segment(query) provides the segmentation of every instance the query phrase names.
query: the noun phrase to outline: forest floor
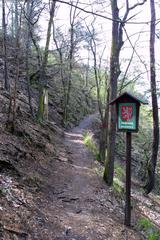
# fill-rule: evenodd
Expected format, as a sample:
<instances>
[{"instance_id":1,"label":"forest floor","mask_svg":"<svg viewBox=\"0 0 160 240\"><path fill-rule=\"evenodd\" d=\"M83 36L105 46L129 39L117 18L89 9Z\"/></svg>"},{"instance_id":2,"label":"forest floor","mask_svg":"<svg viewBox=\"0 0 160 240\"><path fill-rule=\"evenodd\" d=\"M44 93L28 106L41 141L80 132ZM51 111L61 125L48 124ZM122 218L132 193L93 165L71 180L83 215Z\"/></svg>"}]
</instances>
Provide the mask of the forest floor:
<instances>
[{"instance_id":1,"label":"forest floor","mask_svg":"<svg viewBox=\"0 0 160 240\"><path fill-rule=\"evenodd\" d=\"M46 132L41 132L41 136L50 136L50 143L45 143L45 147L47 153L39 149L34 153L30 151L25 157L25 161L20 161L18 165L21 175L26 173L25 177L18 176L17 174L13 175L10 171L2 171L0 174L1 197L0 214L0 239L7 240L89 240L138 240L145 239L143 235L135 229L137 218L141 215L151 216L153 221L159 226L160 216L160 203L151 197L146 197L142 194L134 189L132 194L136 202L136 206L132 214L132 227L129 228L124 226L124 200L111 189L107 187L102 178L98 173L101 166L94 158L93 154L86 148L83 142L83 131L90 130L90 124L97 115L91 115L83 120L80 125L62 135L53 146L53 141L51 136L53 133L48 128ZM36 134L40 132L40 128L32 126L32 130L36 128ZM5 138L2 133L1 143L6 144ZM35 157L31 162L28 154ZM38 145L42 141L38 135ZM37 146L43 148L43 142ZM15 145L16 140L14 136L13 140ZM10 136L9 144L12 144ZM35 161L37 156L39 163ZM19 141L17 147L21 146Z\"/></svg>"}]
</instances>

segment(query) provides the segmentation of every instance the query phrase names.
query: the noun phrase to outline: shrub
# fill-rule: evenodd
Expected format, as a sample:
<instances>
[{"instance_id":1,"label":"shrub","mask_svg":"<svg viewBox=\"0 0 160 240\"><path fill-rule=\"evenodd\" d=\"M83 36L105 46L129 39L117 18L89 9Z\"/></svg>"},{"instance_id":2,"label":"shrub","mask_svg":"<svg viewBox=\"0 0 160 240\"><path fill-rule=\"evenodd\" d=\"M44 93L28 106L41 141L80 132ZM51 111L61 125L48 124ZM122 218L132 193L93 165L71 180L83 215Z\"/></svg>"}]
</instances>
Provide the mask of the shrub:
<instances>
[{"instance_id":1,"label":"shrub","mask_svg":"<svg viewBox=\"0 0 160 240\"><path fill-rule=\"evenodd\" d=\"M160 238L160 231L155 228L153 224L149 219L145 218L141 218L140 220L139 218L137 225L139 229L144 231L146 235L146 239L149 240L159 240Z\"/></svg>"}]
</instances>

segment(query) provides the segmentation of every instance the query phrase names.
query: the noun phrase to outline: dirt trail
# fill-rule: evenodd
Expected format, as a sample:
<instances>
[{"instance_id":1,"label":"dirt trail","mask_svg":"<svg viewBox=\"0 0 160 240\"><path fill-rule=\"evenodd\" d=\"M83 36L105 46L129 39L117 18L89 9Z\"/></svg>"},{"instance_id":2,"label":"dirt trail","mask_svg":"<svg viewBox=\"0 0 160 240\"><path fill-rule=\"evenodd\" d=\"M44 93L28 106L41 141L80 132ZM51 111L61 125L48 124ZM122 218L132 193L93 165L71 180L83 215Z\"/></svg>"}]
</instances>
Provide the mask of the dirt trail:
<instances>
[{"instance_id":1,"label":"dirt trail","mask_svg":"<svg viewBox=\"0 0 160 240\"><path fill-rule=\"evenodd\" d=\"M111 190L107 188L102 179L96 173L97 164L93 156L83 144L83 131L88 128L95 115L93 115L84 119L79 126L73 129L65 134L65 145L69 154L69 161L70 165L66 167L65 173L67 177L66 182L66 187L62 194L59 194L59 203L61 203L61 209L58 209L59 213L59 218L65 229L63 232L63 236L58 234L56 239L81 240L105 240L142 239L134 230L124 227L123 222L123 212L113 194Z\"/></svg>"},{"instance_id":2,"label":"dirt trail","mask_svg":"<svg viewBox=\"0 0 160 240\"><path fill-rule=\"evenodd\" d=\"M22 158L23 164L21 170L27 173L24 178L16 177L8 172L1 172L0 177L0 184L5 194L1 194L0 217L0 239L5 240L17 239L18 240L115 240L138 240L145 239L133 228L126 228L123 223L124 221L124 203L123 199L104 183L101 172L102 166L97 162L92 154L83 143L83 132L87 130L92 131L90 127L97 115L93 114L86 118L76 127L65 133L62 139L63 133L56 136L46 144L46 150L42 151L34 149L37 159L30 161ZM136 201L136 207L135 212L150 218L158 227L160 223L160 201L151 195L147 199L135 188L132 192L132 196ZM44 132L43 130L37 141L44 135L54 134L52 131ZM134 225L138 216L132 213L132 220ZM15 141L15 137L11 135L9 141L11 141L11 136ZM19 149L23 149L23 144L21 144ZM18 137L18 144L20 143Z\"/></svg>"},{"instance_id":3,"label":"dirt trail","mask_svg":"<svg viewBox=\"0 0 160 240\"><path fill-rule=\"evenodd\" d=\"M100 166L83 143L83 131L89 128L90 124L96 116L95 114L84 119L79 126L65 133L64 139L56 137L56 149L52 149L53 145L48 143L47 152L36 152L40 162L34 161L30 162L24 161L25 167L25 171L31 174L31 184L24 186L25 180L17 179L4 174L0 175L0 183L4 183L4 189L7 188L6 194L1 198L0 215L0 239L5 240L17 239L18 240L110 240L138 240L142 239L140 235L131 228L127 228L123 225L124 215L123 203L122 199L114 194L112 189L107 187L99 173Z\"/></svg>"}]
</instances>

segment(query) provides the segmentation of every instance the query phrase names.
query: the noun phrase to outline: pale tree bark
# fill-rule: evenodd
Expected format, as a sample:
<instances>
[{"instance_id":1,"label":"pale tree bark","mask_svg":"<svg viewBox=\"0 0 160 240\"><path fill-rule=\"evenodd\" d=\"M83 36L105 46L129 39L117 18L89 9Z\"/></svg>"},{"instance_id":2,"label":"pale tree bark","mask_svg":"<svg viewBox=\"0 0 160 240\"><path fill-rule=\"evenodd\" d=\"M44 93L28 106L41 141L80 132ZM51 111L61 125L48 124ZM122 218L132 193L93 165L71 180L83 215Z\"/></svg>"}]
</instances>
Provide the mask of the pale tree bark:
<instances>
[{"instance_id":1,"label":"pale tree bark","mask_svg":"<svg viewBox=\"0 0 160 240\"><path fill-rule=\"evenodd\" d=\"M56 5L56 1L52 1L51 5L50 14L50 18L48 24L47 34L45 48L42 61L42 65L40 69L40 83L39 100L38 114L37 116L39 121L41 121L45 120L45 114L47 108L48 110L48 104L49 103L45 102L45 99L49 100L47 98L47 87L48 83L46 77L46 69L48 60L49 48L50 41L51 37L51 33L53 21L54 16L55 12ZM46 119L48 115L48 111L46 114Z\"/></svg>"},{"instance_id":2,"label":"pale tree bark","mask_svg":"<svg viewBox=\"0 0 160 240\"><path fill-rule=\"evenodd\" d=\"M156 19L155 6L155 2L154 0L150 0L151 21L150 28L150 74L151 94L152 101L153 121L153 134L152 149L151 158L149 162L148 169L148 178L147 182L145 186L145 191L147 194L151 192L154 186L155 182L155 173L157 161L158 152L159 142L159 124L158 107L157 96L156 83L156 79L155 60L155 25Z\"/></svg>"}]
</instances>

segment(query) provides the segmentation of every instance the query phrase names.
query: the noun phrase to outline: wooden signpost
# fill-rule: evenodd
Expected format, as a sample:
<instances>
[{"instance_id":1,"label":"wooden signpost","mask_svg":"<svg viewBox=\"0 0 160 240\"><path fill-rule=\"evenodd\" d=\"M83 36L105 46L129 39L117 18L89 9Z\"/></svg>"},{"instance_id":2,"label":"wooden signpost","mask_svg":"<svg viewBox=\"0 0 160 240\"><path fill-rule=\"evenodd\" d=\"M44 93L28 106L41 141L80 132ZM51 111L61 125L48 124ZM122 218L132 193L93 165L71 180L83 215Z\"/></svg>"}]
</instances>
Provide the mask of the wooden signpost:
<instances>
[{"instance_id":1,"label":"wooden signpost","mask_svg":"<svg viewBox=\"0 0 160 240\"><path fill-rule=\"evenodd\" d=\"M125 225L130 227L131 223L131 133L134 132L138 132L139 122L139 113L140 105L142 104L146 104L148 103L142 101L137 98L126 92L121 95L109 103L112 104L110 105L116 104L117 118L117 130L120 131L126 132L126 190L125 211Z\"/></svg>"}]
</instances>

